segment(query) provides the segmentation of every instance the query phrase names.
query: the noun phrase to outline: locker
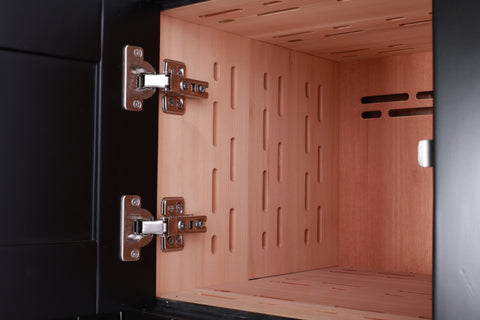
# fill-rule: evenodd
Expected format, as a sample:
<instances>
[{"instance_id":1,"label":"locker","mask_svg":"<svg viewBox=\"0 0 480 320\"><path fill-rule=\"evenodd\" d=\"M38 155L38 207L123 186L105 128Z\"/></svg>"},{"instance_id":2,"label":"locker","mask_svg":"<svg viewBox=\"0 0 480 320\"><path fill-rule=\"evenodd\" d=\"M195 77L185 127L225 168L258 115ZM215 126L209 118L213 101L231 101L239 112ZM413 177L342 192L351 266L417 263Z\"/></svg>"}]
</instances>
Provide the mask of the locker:
<instances>
[{"instance_id":1,"label":"locker","mask_svg":"<svg viewBox=\"0 0 480 320\"><path fill-rule=\"evenodd\" d=\"M450 3L444 0L388 2L378 0L184 1L93 0L68 4L54 0L38 4L30 0L0 5L0 63L6 74L0 92L5 102L1 145L8 157L1 158L4 215L9 221L0 243L5 262L2 267L1 317L25 319L246 319L300 318L305 319L476 319L478 312L477 199L476 139L478 114L476 45L476 5L466 0ZM36 84L33 90L25 90L24 79Z\"/></svg>"}]
</instances>

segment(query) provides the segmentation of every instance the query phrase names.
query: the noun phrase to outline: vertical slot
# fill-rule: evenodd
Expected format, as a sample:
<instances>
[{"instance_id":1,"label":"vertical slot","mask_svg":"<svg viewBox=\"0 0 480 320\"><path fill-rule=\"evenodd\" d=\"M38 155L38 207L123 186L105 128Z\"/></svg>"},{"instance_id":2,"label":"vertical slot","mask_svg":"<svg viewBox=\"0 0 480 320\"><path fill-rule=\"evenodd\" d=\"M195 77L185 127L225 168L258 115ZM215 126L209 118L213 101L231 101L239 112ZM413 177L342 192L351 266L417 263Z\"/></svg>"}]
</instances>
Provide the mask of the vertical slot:
<instances>
[{"instance_id":1,"label":"vertical slot","mask_svg":"<svg viewBox=\"0 0 480 320\"><path fill-rule=\"evenodd\" d=\"M266 73L264 73L263 84L263 86L264 90L268 90L268 74Z\"/></svg>"},{"instance_id":2,"label":"vertical slot","mask_svg":"<svg viewBox=\"0 0 480 320\"><path fill-rule=\"evenodd\" d=\"M212 212L215 213L217 212L218 191L218 170L215 168L212 173Z\"/></svg>"},{"instance_id":3,"label":"vertical slot","mask_svg":"<svg viewBox=\"0 0 480 320\"><path fill-rule=\"evenodd\" d=\"M277 247L281 247L282 243L283 234L282 229L283 218L282 217L282 208L280 207L278 207L277 212Z\"/></svg>"},{"instance_id":4,"label":"vertical slot","mask_svg":"<svg viewBox=\"0 0 480 320\"><path fill-rule=\"evenodd\" d=\"M283 169L284 163L283 165L284 159L283 150L283 146L282 142L280 142L278 143L277 166L277 181L280 182L283 180Z\"/></svg>"},{"instance_id":5,"label":"vertical slot","mask_svg":"<svg viewBox=\"0 0 480 320\"><path fill-rule=\"evenodd\" d=\"M269 117L268 110L266 109L264 109L263 114L263 148L266 152L267 151L268 145L269 124L269 120L268 115Z\"/></svg>"},{"instance_id":6,"label":"vertical slot","mask_svg":"<svg viewBox=\"0 0 480 320\"><path fill-rule=\"evenodd\" d=\"M283 98L283 80L281 76L279 76L278 79L278 114L279 116L283 116L284 112L284 108L283 103L284 103Z\"/></svg>"},{"instance_id":7,"label":"vertical slot","mask_svg":"<svg viewBox=\"0 0 480 320\"><path fill-rule=\"evenodd\" d=\"M264 212L267 212L268 210L268 173L265 169L265 171L263 171L263 183L262 202L262 207Z\"/></svg>"},{"instance_id":8,"label":"vertical slot","mask_svg":"<svg viewBox=\"0 0 480 320\"><path fill-rule=\"evenodd\" d=\"M218 107L218 103L216 100L213 105L213 110L212 129L212 141L214 146L217 146L218 138L218 134L219 130L218 128L219 122Z\"/></svg>"},{"instance_id":9,"label":"vertical slot","mask_svg":"<svg viewBox=\"0 0 480 320\"><path fill-rule=\"evenodd\" d=\"M318 206L317 211L317 243L321 243L323 239L323 215L321 206Z\"/></svg>"},{"instance_id":10,"label":"vertical slot","mask_svg":"<svg viewBox=\"0 0 480 320\"><path fill-rule=\"evenodd\" d=\"M318 89L317 104L318 120L320 123L323 119L323 86L319 84Z\"/></svg>"},{"instance_id":11,"label":"vertical slot","mask_svg":"<svg viewBox=\"0 0 480 320\"><path fill-rule=\"evenodd\" d=\"M217 239L216 235L213 235L211 238L211 253L214 254L216 253L217 245Z\"/></svg>"},{"instance_id":12,"label":"vertical slot","mask_svg":"<svg viewBox=\"0 0 480 320\"><path fill-rule=\"evenodd\" d=\"M318 146L317 157L317 182L320 183L322 182L323 178L323 172L322 166L323 168L322 157L322 147L320 146Z\"/></svg>"},{"instance_id":13,"label":"vertical slot","mask_svg":"<svg viewBox=\"0 0 480 320\"><path fill-rule=\"evenodd\" d=\"M230 142L230 180L233 181L235 180L236 167L235 156L236 158L235 152L236 154L236 141L234 137L232 137Z\"/></svg>"},{"instance_id":14,"label":"vertical slot","mask_svg":"<svg viewBox=\"0 0 480 320\"><path fill-rule=\"evenodd\" d=\"M309 172L305 173L305 210L307 211L309 210L310 196L310 189L309 176Z\"/></svg>"},{"instance_id":15,"label":"vertical slot","mask_svg":"<svg viewBox=\"0 0 480 320\"><path fill-rule=\"evenodd\" d=\"M308 114L305 118L305 153L308 154L310 153L310 120Z\"/></svg>"},{"instance_id":16,"label":"vertical slot","mask_svg":"<svg viewBox=\"0 0 480 320\"><path fill-rule=\"evenodd\" d=\"M215 62L213 68L213 77L215 81L218 81L219 79L220 71L220 67L218 62Z\"/></svg>"},{"instance_id":17,"label":"vertical slot","mask_svg":"<svg viewBox=\"0 0 480 320\"><path fill-rule=\"evenodd\" d=\"M304 241L305 245L308 245L309 243L309 230L307 229L305 229L304 234Z\"/></svg>"},{"instance_id":18,"label":"vertical slot","mask_svg":"<svg viewBox=\"0 0 480 320\"><path fill-rule=\"evenodd\" d=\"M262 249L266 249L267 247L267 234L268 233L264 232L262 234Z\"/></svg>"},{"instance_id":19,"label":"vertical slot","mask_svg":"<svg viewBox=\"0 0 480 320\"><path fill-rule=\"evenodd\" d=\"M231 107L232 109L236 109L237 105L237 70L235 66L234 65L231 69Z\"/></svg>"},{"instance_id":20,"label":"vertical slot","mask_svg":"<svg viewBox=\"0 0 480 320\"><path fill-rule=\"evenodd\" d=\"M309 82L306 82L305 85L305 97L308 98L310 97L310 92L311 86Z\"/></svg>"},{"instance_id":21,"label":"vertical slot","mask_svg":"<svg viewBox=\"0 0 480 320\"><path fill-rule=\"evenodd\" d=\"M230 209L229 218L229 251L232 252L233 252L234 248L235 230L235 209L233 208Z\"/></svg>"}]
</instances>

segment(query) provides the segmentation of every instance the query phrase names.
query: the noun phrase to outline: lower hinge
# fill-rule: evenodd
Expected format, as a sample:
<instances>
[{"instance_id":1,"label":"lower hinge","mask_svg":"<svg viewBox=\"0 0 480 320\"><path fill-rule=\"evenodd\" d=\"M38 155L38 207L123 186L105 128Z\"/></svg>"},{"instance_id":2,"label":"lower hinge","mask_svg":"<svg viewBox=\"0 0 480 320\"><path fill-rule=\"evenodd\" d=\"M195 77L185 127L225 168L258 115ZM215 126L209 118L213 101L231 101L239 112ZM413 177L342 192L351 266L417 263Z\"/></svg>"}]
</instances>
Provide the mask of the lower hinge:
<instances>
[{"instance_id":1,"label":"lower hinge","mask_svg":"<svg viewBox=\"0 0 480 320\"><path fill-rule=\"evenodd\" d=\"M121 200L121 237L120 254L122 261L138 261L140 258L140 249L152 241L154 234L160 237L161 250L165 252L182 250L184 246L184 233L193 233L206 232L206 216L185 215L185 202L183 198L179 197L162 198L161 209L162 217L158 220L154 220L152 214L147 210L141 207L141 197L137 195L124 195Z\"/></svg>"}]
</instances>

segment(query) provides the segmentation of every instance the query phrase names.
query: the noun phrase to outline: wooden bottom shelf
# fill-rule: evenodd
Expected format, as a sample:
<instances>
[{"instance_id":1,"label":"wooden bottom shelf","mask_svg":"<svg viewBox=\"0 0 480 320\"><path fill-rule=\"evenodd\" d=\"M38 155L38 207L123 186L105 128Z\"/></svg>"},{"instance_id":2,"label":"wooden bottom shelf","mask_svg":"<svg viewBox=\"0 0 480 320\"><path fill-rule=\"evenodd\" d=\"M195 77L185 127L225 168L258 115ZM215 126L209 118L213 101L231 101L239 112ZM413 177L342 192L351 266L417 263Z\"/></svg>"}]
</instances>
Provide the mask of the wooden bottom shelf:
<instances>
[{"instance_id":1,"label":"wooden bottom shelf","mask_svg":"<svg viewBox=\"0 0 480 320\"><path fill-rule=\"evenodd\" d=\"M432 319L432 291L431 276L427 275L362 271L335 267L271 277L258 279L243 282L220 285L163 295L161 298L178 300L195 303L288 317L304 319L360 319L381 320Z\"/></svg>"}]
</instances>

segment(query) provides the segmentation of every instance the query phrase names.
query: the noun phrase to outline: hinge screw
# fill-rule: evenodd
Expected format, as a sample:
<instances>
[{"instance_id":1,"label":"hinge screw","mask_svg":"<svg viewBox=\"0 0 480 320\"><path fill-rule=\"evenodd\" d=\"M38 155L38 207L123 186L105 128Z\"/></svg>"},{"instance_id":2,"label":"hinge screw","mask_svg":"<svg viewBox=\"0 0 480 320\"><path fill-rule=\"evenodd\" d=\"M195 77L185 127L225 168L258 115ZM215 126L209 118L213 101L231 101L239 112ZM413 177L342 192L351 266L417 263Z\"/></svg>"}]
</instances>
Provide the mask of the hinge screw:
<instances>
[{"instance_id":1,"label":"hinge screw","mask_svg":"<svg viewBox=\"0 0 480 320\"><path fill-rule=\"evenodd\" d=\"M134 100L133 103L133 107L136 109L141 109L142 107L142 102L139 100Z\"/></svg>"},{"instance_id":2,"label":"hinge screw","mask_svg":"<svg viewBox=\"0 0 480 320\"><path fill-rule=\"evenodd\" d=\"M175 207L172 205L168 205L167 210L170 214L171 213L174 211Z\"/></svg>"},{"instance_id":3,"label":"hinge screw","mask_svg":"<svg viewBox=\"0 0 480 320\"><path fill-rule=\"evenodd\" d=\"M182 202L178 202L176 205L176 208L177 214L181 215L182 213L183 215L183 204Z\"/></svg>"},{"instance_id":4,"label":"hinge screw","mask_svg":"<svg viewBox=\"0 0 480 320\"><path fill-rule=\"evenodd\" d=\"M167 241L171 246L174 242L174 239L171 235L170 237L168 237Z\"/></svg>"},{"instance_id":5,"label":"hinge screw","mask_svg":"<svg viewBox=\"0 0 480 320\"><path fill-rule=\"evenodd\" d=\"M174 67L170 67L168 71L170 74L174 74L175 72L175 68Z\"/></svg>"},{"instance_id":6,"label":"hinge screw","mask_svg":"<svg viewBox=\"0 0 480 320\"><path fill-rule=\"evenodd\" d=\"M181 77L183 77L185 75L184 68L180 67L178 70L178 71L177 75Z\"/></svg>"},{"instance_id":7,"label":"hinge screw","mask_svg":"<svg viewBox=\"0 0 480 320\"><path fill-rule=\"evenodd\" d=\"M200 85L198 86L198 90L200 93L204 93L206 89L204 85Z\"/></svg>"},{"instance_id":8,"label":"hinge screw","mask_svg":"<svg viewBox=\"0 0 480 320\"><path fill-rule=\"evenodd\" d=\"M179 98L177 101L177 108L178 110L182 110L183 108L183 103L184 105L183 99Z\"/></svg>"},{"instance_id":9,"label":"hinge screw","mask_svg":"<svg viewBox=\"0 0 480 320\"><path fill-rule=\"evenodd\" d=\"M140 255L140 253L138 249L132 249L130 253L131 257L134 259L138 259Z\"/></svg>"},{"instance_id":10,"label":"hinge screw","mask_svg":"<svg viewBox=\"0 0 480 320\"><path fill-rule=\"evenodd\" d=\"M140 199L138 198L133 198L131 201L132 206L137 207L141 206L140 205Z\"/></svg>"},{"instance_id":11,"label":"hinge screw","mask_svg":"<svg viewBox=\"0 0 480 320\"><path fill-rule=\"evenodd\" d=\"M183 82L183 80L180 84L180 88L183 90L187 90L189 87L189 83L187 82Z\"/></svg>"},{"instance_id":12,"label":"hinge screw","mask_svg":"<svg viewBox=\"0 0 480 320\"><path fill-rule=\"evenodd\" d=\"M198 220L196 223L196 227L202 229L205 227L205 222L202 220Z\"/></svg>"},{"instance_id":13,"label":"hinge screw","mask_svg":"<svg viewBox=\"0 0 480 320\"><path fill-rule=\"evenodd\" d=\"M176 238L176 245L178 246L182 246L183 242L183 236L181 235L177 235Z\"/></svg>"},{"instance_id":14,"label":"hinge screw","mask_svg":"<svg viewBox=\"0 0 480 320\"><path fill-rule=\"evenodd\" d=\"M168 101L169 106L172 107L174 106L174 99L173 98L169 98Z\"/></svg>"},{"instance_id":15,"label":"hinge screw","mask_svg":"<svg viewBox=\"0 0 480 320\"><path fill-rule=\"evenodd\" d=\"M133 54L134 52L134 56L138 57L142 57L143 53L142 50L137 48L138 49L134 49Z\"/></svg>"},{"instance_id":16,"label":"hinge screw","mask_svg":"<svg viewBox=\"0 0 480 320\"><path fill-rule=\"evenodd\" d=\"M186 223L183 221L179 221L178 224L178 229L182 230L182 231L186 229Z\"/></svg>"}]
</instances>

